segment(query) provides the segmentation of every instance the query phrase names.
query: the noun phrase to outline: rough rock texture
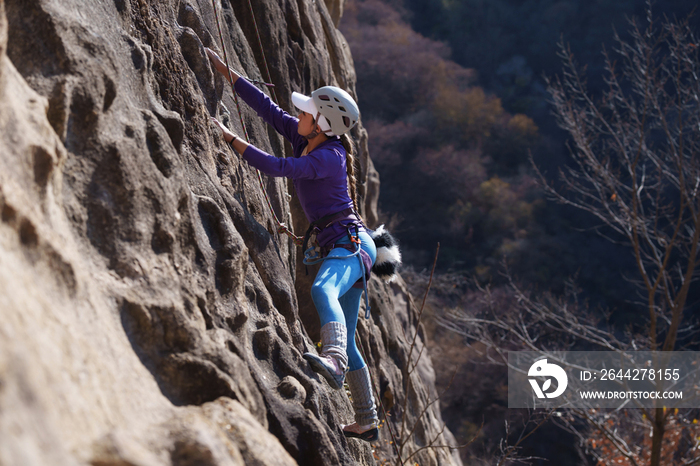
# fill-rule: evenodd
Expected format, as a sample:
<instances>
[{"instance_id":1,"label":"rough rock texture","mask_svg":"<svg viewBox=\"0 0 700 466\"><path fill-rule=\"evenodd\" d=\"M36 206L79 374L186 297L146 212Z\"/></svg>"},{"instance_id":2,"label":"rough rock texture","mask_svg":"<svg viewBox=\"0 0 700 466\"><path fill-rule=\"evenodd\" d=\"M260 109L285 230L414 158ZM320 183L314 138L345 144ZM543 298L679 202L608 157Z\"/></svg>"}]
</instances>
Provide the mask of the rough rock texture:
<instances>
[{"instance_id":1,"label":"rough rock texture","mask_svg":"<svg viewBox=\"0 0 700 466\"><path fill-rule=\"evenodd\" d=\"M225 145L208 118L216 115L241 134L242 128L230 89L212 71L202 47L221 49L214 12L216 7L230 64L248 75L275 83L273 98L288 109L292 90L306 92L328 83L354 90L355 78L350 51L336 27L344 2L251 0L260 35L259 44L248 1L167 0L0 0L0 465L278 465L375 464L375 458L394 458L386 426L381 431L382 442L374 454L368 444L343 438L338 425L352 421L351 405L343 391L333 391L300 358L318 338L318 320L309 298L309 278L290 239L279 235L253 170ZM403 412L410 342L407 337L416 333L415 309L402 282L390 286L371 280L372 317L359 326L372 373L396 430ZM410 379L407 426L414 430L402 456L429 444L442 427L437 402L421 413L435 395L431 363L424 354ZM303 233L306 222L286 180L264 178L276 215ZM360 126L352 134L358 142L367 220L375 223L378 176L367 153L367 134ZM252 142L273 154L290 155L290 147L243 105L242 117ZM426 449L411 459L422 464L460 464L447 448ZM453 442L447 430L434 444Z\"/></svg>"}]
</instances>

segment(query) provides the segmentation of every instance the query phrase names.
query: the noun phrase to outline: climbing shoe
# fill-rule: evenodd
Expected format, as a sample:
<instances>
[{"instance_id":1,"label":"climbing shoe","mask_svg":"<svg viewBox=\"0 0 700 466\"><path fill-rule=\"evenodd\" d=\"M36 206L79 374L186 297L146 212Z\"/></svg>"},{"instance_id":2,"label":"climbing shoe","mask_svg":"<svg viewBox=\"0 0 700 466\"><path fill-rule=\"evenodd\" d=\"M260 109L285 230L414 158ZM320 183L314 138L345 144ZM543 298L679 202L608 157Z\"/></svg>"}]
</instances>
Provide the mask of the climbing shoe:
<instances>
[{"instance_id":1,"label":"climbing shoe","mask_svg":"<svg viewBox=\"0 0 700 466\"><path fill-rule=\"evenodd\" d=\"M304 353L303 356L309 363L312 370L325 378L331 387L336 390L342 388L345 376L345 374L342 370L340 374L335 373L339 370L331 357L325 357L310 353Z\"/></svg>"},{"instance_id":2,"label":"climbing shoe","mask_svg":"<svg viewBox=\"0 0 700 466\"><path fill-rule=\"evenodd\" d=\"M377 441L379 437L378 428L375 426L361 433L357 433L349 430L344 429L349 426L343 426L343 433L346 438L356 438L364 441L371 442Z\"/></svg>"}]
</instances>

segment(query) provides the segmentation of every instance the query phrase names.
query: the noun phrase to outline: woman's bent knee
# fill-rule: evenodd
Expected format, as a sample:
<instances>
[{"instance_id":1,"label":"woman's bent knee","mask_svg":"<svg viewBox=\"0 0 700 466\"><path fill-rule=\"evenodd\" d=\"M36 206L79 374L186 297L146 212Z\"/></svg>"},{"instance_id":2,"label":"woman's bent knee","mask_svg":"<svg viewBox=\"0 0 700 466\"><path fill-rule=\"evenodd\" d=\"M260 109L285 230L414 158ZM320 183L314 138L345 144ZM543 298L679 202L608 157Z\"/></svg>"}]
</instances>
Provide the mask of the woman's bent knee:
<instances>
[{"instance_id":1,"label":"woman's bent knee","mask_svg":"<svg viewBox=\"0 0 700 466\"><path fill-rule=\"evenodd\" d=\"M311 288L311 296L314 303L317 307L327 305L329 298L327 290L324 289L323 285L318 283L314 283Z\"/></svg>"}]
</instances>

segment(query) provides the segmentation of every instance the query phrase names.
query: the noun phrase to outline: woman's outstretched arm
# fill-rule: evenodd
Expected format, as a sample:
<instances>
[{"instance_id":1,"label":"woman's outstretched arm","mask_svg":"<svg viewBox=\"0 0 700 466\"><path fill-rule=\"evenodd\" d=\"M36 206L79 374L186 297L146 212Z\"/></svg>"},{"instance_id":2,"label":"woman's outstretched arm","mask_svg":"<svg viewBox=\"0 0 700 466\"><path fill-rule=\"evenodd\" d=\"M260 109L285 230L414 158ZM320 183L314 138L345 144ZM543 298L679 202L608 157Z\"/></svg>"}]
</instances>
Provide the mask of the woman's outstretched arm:
<instances>
[{"instance_id":1,"label":"woman's outstretched arm","mask_svg":"<svg viewBox=\"0 0 700 466\"><path fill-rule=\"evenodd\" d=\"M266 153L253 145L248 143L233 133L214 117L210 119L221 129L225 141L229 144L252 166L271 176L284 177L295 179L318 179L327 178L334 175L343 168L342 162L343 156L336 150L323 150L315 151L306 156L298 158L279 158Z\"/></svg>"},{"instance_id":2,"label":"woman's outstretched arm","mask_svg":"<svg viewBox=\"0 0 700 466\"><path fill-rule=\"evenodd\" d=\"M224 76L227 80L230 78L235 87L235 92L268 123L274 127L276 131L288 140L295 146L301 143L303 138L298 133L298 119L290 115L278 106L264 93L257 88L244 78L242 80L240 75L226 65L216 53L210 49L205 48L208 56L216 70Z\"/></svg>"},{"instance_id":3,"label":"woman's outstretched arm","mask_svg":"<svg viewBox=\"0 0 700 466\"><path fill-rule=\"evenodd\" d=\"M221 59L215 52L207 47L204 48L210 60L218 72L224 76L231 84L235 84L240 77L238 73L232 69L227 67L225 63Z\"/></svg>"},{"instance_id":4,"label":"woman's outstretched arm","mask_svg":"<svg viewBox=\"0 0 700 466\"><path fill-rule=\"evenodd\" d=\"M243 154L249 145L246 141L236 135L229 130L217 119L212 117L211 119L220 129L222 131L225 142L232 146L239 154Z\"/></svg>"}]
</instances>

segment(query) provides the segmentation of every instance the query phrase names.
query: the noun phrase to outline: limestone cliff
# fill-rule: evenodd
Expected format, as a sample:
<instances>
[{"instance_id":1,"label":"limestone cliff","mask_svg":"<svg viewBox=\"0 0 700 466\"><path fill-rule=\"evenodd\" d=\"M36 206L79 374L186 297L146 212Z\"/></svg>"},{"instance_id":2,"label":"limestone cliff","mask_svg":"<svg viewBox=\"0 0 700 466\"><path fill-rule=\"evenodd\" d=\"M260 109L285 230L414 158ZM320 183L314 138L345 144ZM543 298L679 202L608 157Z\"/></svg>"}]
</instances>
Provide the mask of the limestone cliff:
<instances>
[{"instance_id":1,"label":"limestone cliff","mask_svg":"<svg viewBox=\"0 0 700 466\"><path fill-rule=\"evenodd\" d=\"M254 171L225 145L209 118L216 115L241 134L242 129L231 90L211 71L203 46L223 51L214 14L218 13L230 65L251 77L272 81L276 102L289 110L291 91L309 92L320 85L335 84L354 92L355 78L350 51L336 27L344 3L305 0L17 0L0 1L0 465L302 465L375 464L375 458L395 460L387 427L381 429L382 442L376 447L342 437L338 424L353 419L346 393L333 391L300 358L318 340L318 322L307 291L315 269L306 274L293 243L278 234ZM411 336L416 332L416 310L402 282L390 286L373 279L370 284L372 315L358 326L368 362L395 431L399 429L406 397L410 440L403 452L404 459L436 438L435 446L453 442L448 430L438 437L442 424L437 404L431 363L424 352L407 394L405 390ZM361 188L367 221L375 227L378 178L367 152L367 133L360 126L352 133L360 147ZM264 178L276 215L303 233L306 222L286 180ZM242 104L242 118L253 143L271 153L289 156L291 148ZM411 460L422 464L460 464L447 448L424 449ZM414 362L423 344L419 337Z\"/></svg>"}]
</instances>

